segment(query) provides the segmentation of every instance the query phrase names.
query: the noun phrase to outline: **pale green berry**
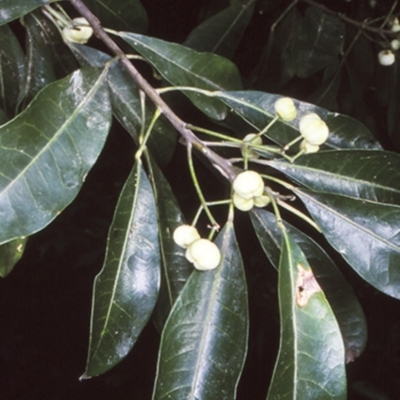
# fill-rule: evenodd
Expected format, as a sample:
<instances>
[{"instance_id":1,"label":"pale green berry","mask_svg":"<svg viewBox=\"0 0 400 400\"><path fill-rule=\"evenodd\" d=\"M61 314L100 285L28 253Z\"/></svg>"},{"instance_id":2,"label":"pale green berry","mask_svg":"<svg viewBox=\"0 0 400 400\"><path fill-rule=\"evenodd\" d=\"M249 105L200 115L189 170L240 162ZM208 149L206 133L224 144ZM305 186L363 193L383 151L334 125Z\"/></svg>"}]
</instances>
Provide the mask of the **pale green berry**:
<instances>
[{"instance_id":1,"label":"pale green berry","mask_svg":"<svg viewBox=\"0 0 400 400\"><path fill-rule=\"evenodd\" d=\"M303 140L300 144L300 150L301 150L306 154L314 153L319 151L320 147L320 146L311 144L305 140Z\"/></svg>"},{"instance_id":2,"label":"pale green berry","mask_svg":"<svg viewBox=\"0 0 400 400\"><path fill-rule=\"evenodd\" d=\"M242 211L249 211L254 206L254 202L253 198L247 199L245 199L240 196L236 193L234 191L232 198L233 203L235 207Z\"/></svg>"},{"instance_id":3,"label":"pale green berry","mask_svg":"<svg viewBox=\"0 0 400 400\"><path fill-rule=\"evenodd\" d=\"M194 226L188 225L181 225L174 230L173 235L173 239L175 243L181 247L186 248L192 243L197 240L201 238L197 230Z\"/></svg>"},{"instance_id":4,"label":"pale green berry","mask_svg":"<svg viewBox=\"0 0 400 400\"><path fill-rule=\"evenodd\" d=\"M251 134L247 134L244 138L243 141L247 143L251 143L253 145L262 145L263 143L262 138L256 134L254 133L249 133ZM249 159L255 159L259 158L259 156L255 151L250 148L246 147L241 149L242 155L244 158L246 150L246 152Z\"/></svg>"},{"instance_id":5,"label":"pale green berry","mask_svg":"<svg viewBox=\"0 0 400 400\"><path fill-rule=\"evenodd\" d=\"M395 56L392 51L387 49L388 50L383 50L378 53L378 57L379 63L383 66L389 66L395 63Z\"/></svg>"},{"instance_id":6,"label":"pale green berry","mask_svg":"<svg viewBox=\"0 0 400 400\"><path fill-rule=\"evenodd\" d=\"M260 196L264 190L264 184L263 180L260 175L256 171L247 170L237 175L233 182L233 189L235 193L244 199L248 200L256 196Z\"/></svg>"},{"instance_id":7,"label":"pale green berry","mask_svg":"<svg viewBox=\"0 0 400 400\"><path fill-rule=\"evenodd\" d=\"M394 39L390 42L390 46L392 50L396 51L400 49L400 40L396 39Z\"/></svg>"},{"instance_id":8,"label":"pale green berry","mask_svg":"<svg viewBox=\"0 0 400 400\"><path fill-rule=\"evenodd\" d=\"M221 254L219 249L214 243L207 239L199 239L194 242L190 244L186 251L186 257L189 262L193 263L194 267L199 270L210 270L216 268L219 264L221 260Z\"/></svg>"},{"instance_id":9,"label":"pale green berry","mask_svg":"<svg viewBox=\"0 0 400 400\"><path fill-rule=\"evenodd\" d=\"M81 17L72 20L74 28L64 27L63 32L65 39L71 42L82 44L86 44L92 35L94 31L85 18Z\"/></svg>"},{"instance_id":10,"label":"pale green berry","mask_svg":"<svg viewBox=\"0 0 400 400\"><path fill-rule=\"evenodd\" d=\"M292 99L288 97L284 97L277 100L274 105L275 111L279 118L285 121L291 121L296 117L297 113L296 107Z\"/></svg>"},{"instance_id":11,"label":"pale green berry","mask_svg":"<svg viewBox=\"0 0 400 400\"><path fill-rule=\"evenodd\" d=\"M254 198L254 205L257 207L261 208L267 206L271 201L270 197L265 195L261 195Z\"/></svg>"},{"instance_id":12,"label":"pale green berry","mask_svg":"<svg viewBox=\"0 0 400 400\"><path fill-rule=\"evenodd\" d=\"M306 141L310 144L316 146L323 144L328 138L329 134L329 129L324 121L320 119L318 115L314 113L310 113L303 116L300 120L299 125L299 129L301 134Z\"/></svg>"}]
</instances>

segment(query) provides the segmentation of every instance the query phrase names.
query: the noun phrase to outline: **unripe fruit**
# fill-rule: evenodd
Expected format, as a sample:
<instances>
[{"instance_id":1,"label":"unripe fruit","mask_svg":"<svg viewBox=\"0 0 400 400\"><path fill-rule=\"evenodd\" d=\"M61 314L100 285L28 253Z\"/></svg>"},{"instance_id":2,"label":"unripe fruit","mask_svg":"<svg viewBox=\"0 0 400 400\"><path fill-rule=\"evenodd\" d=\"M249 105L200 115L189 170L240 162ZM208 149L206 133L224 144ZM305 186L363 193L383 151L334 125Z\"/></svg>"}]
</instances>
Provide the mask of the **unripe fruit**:
<instances>
[{"instance_id":1,"label":"unripe fruit","mask_svg":"<svg viewBox=\"0 0 400 400\"><path fill-rule=\"evenodd\" d=\"M93 30L85 18L81 17L71 20L75 28L71 28L65 27L63 31L64 36L68 41L81 44L86 44L89 39L93 34Z\"/></svg>"},{"instance_id":2,"label":"unripe fruit","mask_svg":"<svg viewBox=\"0 0 400 400\"><path fill-rule=\"evenodd\" d=\"M293 120L296 116L297 115L297 111L294 103L292 99L287 97L283 97L276 101L274 106L276 114L280 117L279 118L285 121L289 121Z\"/></svg>"},{"instance_id":3,"label":"unripe fruit","mask_svg":"<svg viewBox=\"0 0 400 400\"><path fill-rule=\"evenodd\" d=\"M189 246L186 251L186 257L189 262L193 263L195 268L199 270L210 270L216 268L219 264L221 260L221 254L219 249L214 243L207 239L198 239Z\"/></svg>"},{"instance_id":4,"label":"unripe fruit","mask_svg":"<svg viewBox=\"0 0 400 400\"><path fill-rule=\"evenodd\" d=\"M305 140L303 140L300 144L300 150L301 150L306 154L314 153L319 151L320 147L320 146L311 144Z\"/></svg>"},{"instance_id":5,"label":"unripe fruit","mask_svg":"<svg viewBox=\"0 0 400 400\"><path fill-rule=\"evenodd\" d=\"M388 66L392 65L395 61L395 56L392 52L391 50L383 50L378 53L378 57L379 63L383 66Z\"/></svg>"},{"instance_id":6,"label":"unripe fruit","mask_svg":"<svg viewBox=\"0 0 400 400\"><path fill-rule=\"evenodd\" d=\"M329 130L325 122L321 120L317 114L313 113L309 113L302 117L299 123L299 129L301 134L306 141L311 145L318 146L324 143L327 139L329 135Z\"/></svg>"},{"instance_id":7,"label":"unripe fruit","mask_svg":"<svg viewBox=\"0 0 400 400\"><path fill-rule=\"evenodd\" d=\"M194 226L188 225L181 225L174 230L173 237L174 242L181 247L186 248L195 241L201 238L197 230Z\"/></svg>"},{"instance_id":8,"label":"unripe fruit","mask_svg":"<svg viewBox=\"0 0 400 400\"><path fill-rule=\"evenodd\" d=\"M265 195L263 195L254 198L254 205L257 207L261 208L267 206L271 201L270 197Z\"/></svg>"},{"instance_id":9,"label":"unripe fruit","mask_svg":"<svg viewBox=\"0 0 400 400\"><path fill-rule=\"evenodd\" d=\"M256 134L254 133L250 133L252 134L248 134L244 137L243 141L249 143L256 145L262 145L263 143L262 138ZM259 158L259 155L251 149L247 148L246 149L242 148L241 152L243 157L245 156L245 152L247 153L247 157L250 159L254 159Z\"/></svg>"},{"instance_id":10,"label":"unripe fruit","mask_svg":"<svg viewBox=\"0 0 400 400\"><path fill-rule=\"evenodd\" d=\"M394 32L399 32L400 30L400 24L398 19L396 17L393 22L393 25L391 27L391 31Z\"/></svg>"},{"instance_id":11,"label":"unripe fruit","mask_svg":"<svg viewBox=\"0 0 400 400\"><path fill-rule=\"evenodd\" d=\"M264 184L263 180L260 175L254 171L249 170L239 173L233 182L233 189L235 193L244 199L248 200L254 197L259 196L263 193L264 189Z\"/></svg>"},{"instance_id":12,"label":"unripe fruit","mask_svg":"<svg viewBox=\"0 0 400 400\"><path fill-rule=\"evenodd\" d=\"M253 198L247 199L245 199L240 196L236 193L234 191L232 198L233 203L235 207L242 211L249 211L254 206L254 202Z\"/></svg>"},{"instance_id":13,"label":"unripe fruit","mask_svg":"<svg viewBox=\"0 0 400 400\"><path fill-rule=\"evenodd\" d=\"M390 43L391 49L395 51L399 50L400 48L400 41L397 39L393 39Z\"/></svg>"}]
</instances>

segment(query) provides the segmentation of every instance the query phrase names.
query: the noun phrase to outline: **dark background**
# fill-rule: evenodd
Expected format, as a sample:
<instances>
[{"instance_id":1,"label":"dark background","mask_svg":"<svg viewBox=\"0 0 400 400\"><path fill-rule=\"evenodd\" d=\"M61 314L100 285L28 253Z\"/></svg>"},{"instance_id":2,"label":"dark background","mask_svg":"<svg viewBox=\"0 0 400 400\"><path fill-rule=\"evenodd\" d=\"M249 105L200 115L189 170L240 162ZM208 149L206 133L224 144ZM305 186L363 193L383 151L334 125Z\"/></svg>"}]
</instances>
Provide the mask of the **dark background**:
<instances>
[{"instance_id":1,"label":"dark background","mask_svg":"<svg viewBox=\"0 0 400 400\"><path fill-rule=\"evenodd\" d=\"M92 284L102 265L107 232L120 189L132 165L134 150L131 138L115 123L104 150L76 200L48 227L30 238L23 258L8 277L0 280L0 400L43 399L47 400L134 399L150 400L156 365L159 335L151 322L145 330L129 356L117 367L100 377L80 382L79 377L84 371L88 343ZM378 292L364 282L337 257L333 255L349 281L353 286L366 314L369 330L368 345L363 355L348 366L349 399L400 399L400 302ZM279 324L276 289L276 274L265 258L245 216L238 216L238 237L246 264L250 297L251 328L248 359L238 391L238 399L264 400L279 344ZM199 11L204 2L183 0L165 1L142 1L149 14L150 26L149 34L171 41L182 42L198 22ZM258 52L258 27L264 17L259 14L248 33L249 39L238 52L238 58L244 60L240 65L244 73ZM185 168L181 168L185 153L179 147L165 173L178 196L183 183L190 183ZM191 218L191 203L194 193L188 188L178 199L184 212ZM207 192L213 195L220 190L220 185L208 176L207 170L202 177ZM379 126L381 110L375 114L374 126ZM248 42L254 46L250 52Z\"/></svg>"}]
</instances>

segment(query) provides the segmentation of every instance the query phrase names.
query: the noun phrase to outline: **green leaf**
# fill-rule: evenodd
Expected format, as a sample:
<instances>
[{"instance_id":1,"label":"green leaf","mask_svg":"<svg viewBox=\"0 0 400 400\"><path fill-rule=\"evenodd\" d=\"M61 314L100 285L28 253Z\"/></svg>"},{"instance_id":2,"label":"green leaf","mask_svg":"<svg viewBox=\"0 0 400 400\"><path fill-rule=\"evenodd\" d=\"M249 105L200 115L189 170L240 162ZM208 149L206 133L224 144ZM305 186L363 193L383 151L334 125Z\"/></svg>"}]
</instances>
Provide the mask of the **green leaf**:
<instances>
[{"instance_id":1,"label":"green leaf","mask_svg":"<svg viewBox=\"0 0 400 400\"><path fill-rule=\"evenodd\" d=\"M274 142L280 145L285 145L300 135L298 128L299 121L302 116L308 113L317 113L327 124L330 130L330 134L325 147L336 149L341 148L364 149L381 149L380 145L373 137L370 131L362 124L356 120L347 116L332 112L312 104L293 99L298 111L297 116L294 120L289 122L279 120L267 131L266 136ZM274 105L277 99L283 97L281 96L257 91L240 91L236 92L219 92L214 95L228 105L231 109L245 120L252 127L257 131L263 129L275 116Z\"/></svg>"},{"instance_id":2,"label":"green leaf","mask_svg":"<svg viewBox=\"0 0 400 400\"><path fill-rule=\"evenodd\" d=\"M106 139L111 121L111 109L106 84L107 69L101 70L91 68L79 70L70 76L54 83L42 90L25 111L6 124L0 127L0 159L4 161L0 165L0 217L2 222L0 234L0 244L22 236L26 236L38 231L50 223L78 194L88 172L96 161Z\"/></svg>"},{"instance_id":3,"label":"green leaf","mask_svg":"<svg viewBox=\"0 0 400 400\"><path fill-rule=\"evenodd\" d=\"M10 119L16 114L16 108L21 89L21 83L24 79L25 71L25 57L17 38L9 27L6 25L0 27L0 107Z\"/></svg>"},{"instance_id":4,"label":"green leaf","mask_svg":"<svg viewBox=\"0 0 400 400\"><path fill-rule=\"evenodd\" d=\"M247 349L248 323L247 290L242 262L232 223L227 223L215 242L222 252L222 260L219 267L211 271L194 271L187 282L176 302L164 328L161 340L161 347L159 355L157 377L153 400L167 399L199 399L206 400L225 399L234 400L236 396L236 387L242 370Z\"/></svg>"},{"instance_id":5,"label":"green leaf","mask_svg":"<svg viewBox=\"0 0 400 400\"><path fill-rule=\"evenodd\" d=\"M301 199L329 242L344 258L360 276L376 288L386 294L400 299L400 238L399 234L400 218L400 206L384 204L332 194L311 192L303 189L294 189L295 194Z\"/></svg>"},{"instance_id":6,"label":"green leaf","mask_svg":"<svg viewBox=\"0 0 400 400\"><path fill-rule=\"evenodd\" d=\"M161 277L161 286L156 308L154 312L155 321L157 328L160 332L178 296L185 284L193 269L192 265L188 262L185 256L186 250L177 245L172 238L175 228L185 223L176 199L169 184L161 171L154 162L151 162L151 171L153 191L156 199L159 231L161 263L162 272Z\"/></svg>"},{"instance_id":7,"label":"green leaf","mask_svg":"<svg viewBox=\"0 0 400 400\"><path fill-rule=\"evenodd\" d=\"M237 90L241 88L241 81L238 69L233 63L226 59L214 54L206 53L200 53L178 44L168 42L158 39L126 32L119 32L119 36L123 38L126 42L142 55L145 59L155 67L162 77L175 86L188 86L212 91L221 90ZM184 92L197 107L213 119L221 120L226 117L227 107L217 99L210 98L198 93L190 92Z\"/></svg>"},{"instance_id":8,"label":"green leaf","mask_svg":"<svg viewBox=\"0 0 400 400\"><path fill-rule=\"evenodd\" d=\"M102 25L110 29L121 30L127 30L137 32L144 32L147 30L148 22L146 10L143 7L139 0L85 0L85 3L102 23Z\"/></svg>"},{"instance_id":9,"label":"green leaf","mask_svg":"<svg viewBox=\"0 0 400 400\"><path fill-rule=\"evenodd\" d=\"M20 17L25 15L37 8L43 5L51 3L58 0L1 0L0 15L0 25L5 24Z\"/></svg>"},{"instance_id":10,"label":"green leaf","mask_svg":"<svg viewBox=\"0 0 400 400\"><path fill-rule=\"evenodd\" d=\"M285 174L298 183L316 191L338 194L363 199L386 203L400 204L400 182L398 174L400 170L400 156L396 153L380 151L370 151L340 150L311 154L300 157L293 163L289 163L283 160L272 160L265 163Z\"/></svg>"},{"instance_id":11,"label":"green leaf","mask_svg":"<svg viewBox=\"0 0 400 400\"><path fill-rule=\"evenodd\" d=\"M318 7L310 7L306 9L304 18L298 27L295 39L291 44L291 55L290 59L297 76L304 78L314 74L323 68L336 61L343 47L345 32L345 25L339 18L330 15Z\"/></svg>"},{"instance_id":12,"label":"green leaf","mask_svg":"<svg viewBox=\"0 0 400 400\"><path fill-rule=\"evenodd\" d=\"M339 325L345 346L346 356L346 362L352 361L362 353L366 345L367 337L367 327L364 314L351 286L347 282L332 260L320 246L308 236L291 225L285 222L285 226L289 235L293 238L301 249L303 253L307 255L307 259L316 279L321 286L334 313ZM261 245L263 249L273 266L278 269L281 250L282 238L281 231L276 222L276 216L272 213L259 209L253 209L250 214L251 220Z\"/></svg>"},{"instance_id":13,"label":"green leaf","mask_svg":"<svg viewBox=\"0 0 400 400\"><path fill-rule=\"evenodd\" d=\"M139 143L139 137L141 130L142 122L141 105L139 91L136 85L132 79L120 63L112 63L108 76L108 85L110 90L113 113L121 124L131 135L137 144ZM167 164L170 160L175 150L177 139L177 132L162 114L155 124L147 144L152 156L157 160L158 164L162 166ZM85 46L75 44L70 46L81 64L99 67L111 61L111 57L95 49ZM149 124L155 111L155 105L150 101L146 101L146 117L145 126Z\"/></svg>"},{"instance_id":14,"label":"green leaf","mask_svg":"<svg viewBox=\"0 0 400 400\"><path fill-rule=\"evenodd\" d=\"M21 237L23 238L18 238L10 242L0 245L0 277L5 277L11 272L18 261L22 257L28 237Z\"/></svg>"},{"instance_id":15,"label":"green leaf","mask_svg":"<svg viewBox=\"0 0 400 400\"><path fill-rule=\"evenodd\" d=\"M184 45L198 51L214 53L227 58L232 59L247 27L251 19L254 10L255 0L247 0L246 2L232 5L215 15L196 27L190 34L184 43Z\"/></svg>"},{"instance_id":16,"label":"green leaf","mask_svg":"<svg viewBox=\"0 0 400 400\"><path fill-rule=\"evenodd\" d=\"M1 108L0 109L0 125L2 125L9 121L9 119Z\"/></svg>"},{"instance_id":17,"label":"green leaf","mask_svg":"<svg viewBox=\"0 0 400 400\"><path fill-rule=\"evenodd\" d=\"M26 30L26 50L27 54L26 59L24 83L20 97L20 101L23 100L21 109L27 108L26 106L40 90L48 84L56 80L56 76L53 59L53 55L49 41L42 39L49 36L48 26L47 22L48 20L44 18L43 14L34 12L23 18L23 24Z\"/></svg>"},{"instance_id":18,"label":"green leaf","mask_svg":"<svg viewBox=\"0 0 400 400\"><path fill-rule=\"evenodd\" d=\"M87 363L85 372L81 379L86 379L104 373L122 360L130 351L150 317L156 302L159 288L160 274L160 264L156 210L152 189L140 162L137 162L123 187L108 234L107 250L103 268L96 278L94 284L89 350Z\"/></svg>"},{"instance_id":19,"label":"green leaf","mask_svg":"<svg viewBox=\"0 0 400 400\"><path fill-rule=\"evenodd\" d=\"M308 264L307 260L301 249L290 235L282 231L282 250L279 267L279 300L281 327L281 333L279 353L268 394L267 400L273 400L282 398L316 400L346 399L346 381L344 355L344 347L339 328L332 311Z\"/></svg>"}]
</instances>

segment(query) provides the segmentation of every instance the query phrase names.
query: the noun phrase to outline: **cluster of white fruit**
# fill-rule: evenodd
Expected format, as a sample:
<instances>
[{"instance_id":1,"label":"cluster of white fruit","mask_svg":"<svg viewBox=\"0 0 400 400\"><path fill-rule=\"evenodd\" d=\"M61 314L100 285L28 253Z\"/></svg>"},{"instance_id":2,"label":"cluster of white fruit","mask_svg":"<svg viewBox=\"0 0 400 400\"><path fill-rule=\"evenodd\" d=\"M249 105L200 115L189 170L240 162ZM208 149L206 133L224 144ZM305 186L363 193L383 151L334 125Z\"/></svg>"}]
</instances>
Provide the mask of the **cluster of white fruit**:
<instances>
[{"instance_id":1,"label":"cluster of white fruit","mask_svg":"<svg viewBox=\"0 0 400 400\"><path fill-rule=\"evenodd\" d=\"M210 270L215 268L220 264L221 258L221 254L219 248L211 241L207 239L201 238L196 228L191 225L181 225L174 230L173 237L175 243L181 247L186 249L185 257L186 257L188 261L192 263L197 270Z\"/></svg>"},{"instance_id":2,"label":"cluster of white fruit","mask_svg":"<svg viewBox=\"0 0 400 400\"><path fill-rule=\"evenodd\" d=\"M266 195L264 195L264 190L265 186L262 178L259 173L251 170L240 172L233 181L232 189L233 188L232 200L235 207L242 211L248 211L255 206L258 207L264 207L270 203L270 198Z\"/></svg>"},{"instance_id":3,"label":"cluster of white fruit","mask_svg":"<svg viewBox=\"0 0 400 400\"><path fill-rule=\"evenodd\" d=\"M395 38L391 40L390 45L390 49L386 49L382 50L378 53L378 59L380 64L384 66L389 66L395 63L395 54L392 52L400 49L400 40L397 38ZM400 24L399 19L395 18L392 23L391 30L393 32L400 32Z\"/></svg>"},{"instance_id":4,"label":"cluster of white fruit","mask_svg":"<svg viewBox=\"0 0 400 400\"><path fill-rule=\"evenodd\" d=\"M309 113L300 118L299 124L299 130L303 138L300 147L303 153L312 153L317 152L322 144L325 143L329 135L329 129L324 121L315 113ZM291 121L296 117L297 111L294 103L292 99L287 97L285 97L276 101L274 107L275 111L279 118L285 121Z\"/></svg>"},{"instance_id":5,"label":"cluster of white fruit","mask_svg":"<svg viewBox=\"0 0 400 400\"><path fill-rule=\"evenodd\" d=\"M93 34L93 30L86 19L82 17L72 19L73 28L67 27L63 27L63 34L66 40L72 42L82 44L86 44L92 35Z\"/></svg>"}]
</instances>

